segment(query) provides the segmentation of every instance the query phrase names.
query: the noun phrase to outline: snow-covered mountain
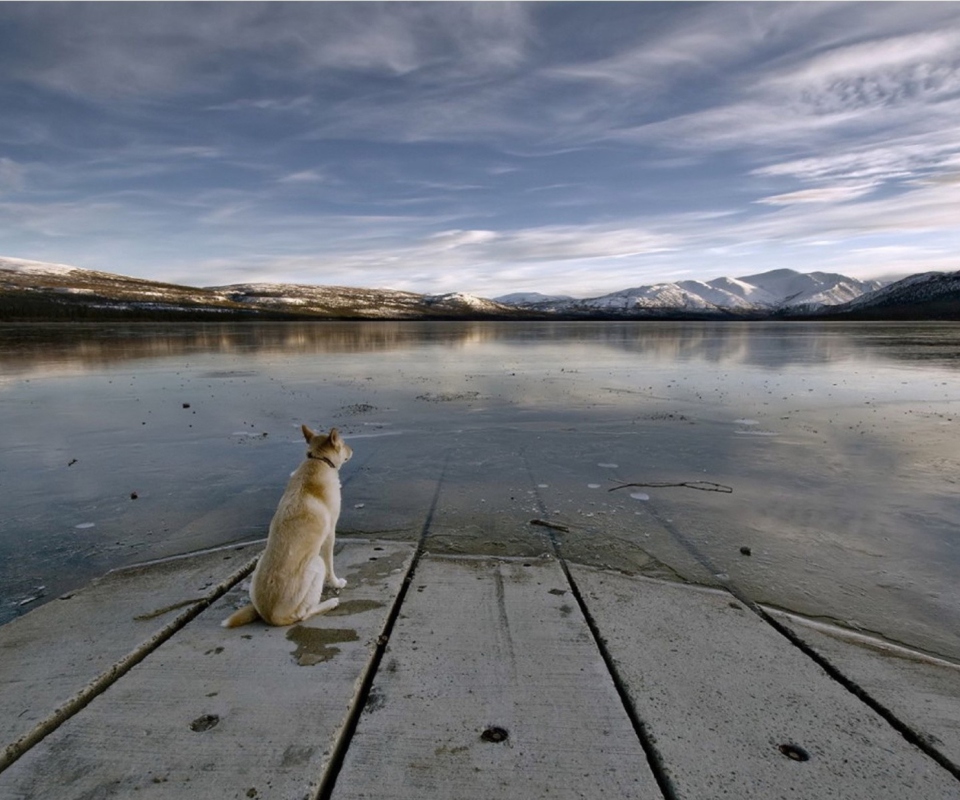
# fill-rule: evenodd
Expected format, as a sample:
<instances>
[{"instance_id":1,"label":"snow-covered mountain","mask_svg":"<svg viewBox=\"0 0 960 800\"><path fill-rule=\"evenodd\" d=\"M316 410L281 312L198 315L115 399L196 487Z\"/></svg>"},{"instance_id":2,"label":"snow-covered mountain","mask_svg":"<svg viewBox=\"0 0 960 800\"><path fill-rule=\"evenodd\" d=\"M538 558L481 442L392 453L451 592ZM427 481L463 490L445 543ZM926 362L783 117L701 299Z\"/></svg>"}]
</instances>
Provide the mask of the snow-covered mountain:
<instances>
[{"instance_id":1,"label":"snow-covered mountain","mask_svg":"<svg viewBox=\"0 0 960 800\"><path fill-rule=\"evenodd\" d=\"M516 305L526 308L563 314L586 315L598 313L625 316L654 313L693 313L704 315L743 312L766 313L788 309L811 309L844 303L880 287L880 281L861 281L841 275L820 272L800 273L786 268L764 273L736 278L721 277L707 282L691 280L642 286L596 297L579 300L557 299L511 301ZM510 302L508 295L500 298L500 302Z\"/></svg>"},{"instance_id":2,"label":"snow-covered mountain","mask_svg":"<svg viewBox=\"0 0 960 800\"><path fill-rule=\"evenodd\" d=\"M810 306L830 306L848 302L868 292L874 291L884 285L879 280L861 281L838 274L821 272L801 273L788 269L781 269L755 275L741 277L737 280L766 292L775 298L775 306L780 308Z\"/></svg>"}]
</instances>

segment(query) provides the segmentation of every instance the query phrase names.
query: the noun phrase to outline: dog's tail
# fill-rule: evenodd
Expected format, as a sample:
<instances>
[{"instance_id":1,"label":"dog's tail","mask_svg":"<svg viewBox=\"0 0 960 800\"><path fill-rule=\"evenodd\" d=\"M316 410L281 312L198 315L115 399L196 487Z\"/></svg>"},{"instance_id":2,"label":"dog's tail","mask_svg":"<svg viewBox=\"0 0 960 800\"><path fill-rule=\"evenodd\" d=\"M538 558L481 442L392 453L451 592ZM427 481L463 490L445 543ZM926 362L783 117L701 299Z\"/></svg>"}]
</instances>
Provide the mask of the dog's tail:
<instances>
[{"instance_id":1,"label":"dog's tail","mask_svg":"<svg viewBox=\"0 0 960 800\"><path fill-rule=\"evenodd\" d=\"M252 622L260 618L259 614L252 604L248 604L235 612L226 619L221 622L221 626L227 628L238 627Z\"/></svg>"}]
</instances>

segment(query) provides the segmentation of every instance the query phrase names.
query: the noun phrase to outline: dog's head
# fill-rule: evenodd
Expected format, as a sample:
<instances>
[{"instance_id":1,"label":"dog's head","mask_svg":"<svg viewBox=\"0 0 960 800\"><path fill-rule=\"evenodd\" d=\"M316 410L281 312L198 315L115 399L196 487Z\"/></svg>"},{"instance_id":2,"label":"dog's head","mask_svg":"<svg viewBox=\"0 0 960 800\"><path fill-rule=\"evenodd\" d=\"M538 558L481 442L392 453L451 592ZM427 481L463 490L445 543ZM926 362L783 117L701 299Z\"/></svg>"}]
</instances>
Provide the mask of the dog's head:
<instances>
[{"instance_id":1,"label":"dog's head","mask_svg":"<svg viewBox=\"0 0 960 800\"><path fill-rule=\"evenodd\" d=\"M302 433L308 445L307 457L318 459L328 459L337 469L350 459L353 453L352 448L346 444L336 428L332 428L328 434L316 433L307 426L302 424Z\"/></svg>"}]
</instances>

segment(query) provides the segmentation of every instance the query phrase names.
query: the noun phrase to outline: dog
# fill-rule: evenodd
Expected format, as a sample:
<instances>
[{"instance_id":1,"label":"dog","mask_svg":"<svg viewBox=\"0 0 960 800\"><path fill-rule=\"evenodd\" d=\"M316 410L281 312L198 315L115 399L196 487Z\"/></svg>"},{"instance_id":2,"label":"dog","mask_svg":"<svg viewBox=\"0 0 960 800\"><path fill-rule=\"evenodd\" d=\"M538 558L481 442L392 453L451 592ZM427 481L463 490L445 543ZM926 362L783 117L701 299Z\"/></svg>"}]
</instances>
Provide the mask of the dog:
<instances>
[{"instance_id":1,"label":"dog","mask_svg":"<svg viewBox=\"0 0 960 800\"><path fill-rule=\"evenodd\" d=\"M334 573L333 557L335 530L341 507L340 467L351 458L353 452L334 427L329 434L319 434L302 424L301 429L308 446L305 460L291 476L270 524L266 547L253 572L250 591L250 604L238 610L220 624L227 628L237 627L260 619L271 625L286 626L331 610L340 603L336 597L321 601L321 594L326 583L340 590L347 584Z\"/></svg>"}]
</instances>

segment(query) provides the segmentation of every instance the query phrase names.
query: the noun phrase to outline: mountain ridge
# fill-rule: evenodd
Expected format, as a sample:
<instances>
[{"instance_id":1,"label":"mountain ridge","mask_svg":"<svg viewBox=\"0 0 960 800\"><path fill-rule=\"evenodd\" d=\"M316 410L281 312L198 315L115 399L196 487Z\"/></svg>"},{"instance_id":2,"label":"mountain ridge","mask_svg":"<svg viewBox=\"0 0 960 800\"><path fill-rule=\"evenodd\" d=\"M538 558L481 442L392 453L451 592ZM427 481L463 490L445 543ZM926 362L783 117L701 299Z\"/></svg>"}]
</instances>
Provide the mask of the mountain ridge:
<instances>
[{"instance_id":1,"label":"mountain ridge","mask_svg":"<svg viewBox=\"0 0 960 800\"><path fill-rule=\"evenodd\" d=\"M689 280L640 286L592 298L577 299L566 296L521 292L489 299L460 292L430 295L398 290L276 283L252 283L205 287L190 287L59 264L0 257L0 321L147 319L219 320L368 319L416 320L607 319L772 319L911 318L960 319L960 273L921 273L887 285L877 281L862 281L835 273L807 273L783 268L736 278L722 277L707 281Z\"/></svg>"},{"instance_id":2,"label":"mountain ridge","mask_svg":"<svg viewBox=\"0 0 960 800\"><path fill-rule=\"evenodd\" d=\"M888 320L921 318L960 319L960 271L948 272L930 272L914 274L843 304L823 309L823 317L838 316L856 319L884 319Z\"/></svg>"}]
</instances>

